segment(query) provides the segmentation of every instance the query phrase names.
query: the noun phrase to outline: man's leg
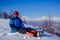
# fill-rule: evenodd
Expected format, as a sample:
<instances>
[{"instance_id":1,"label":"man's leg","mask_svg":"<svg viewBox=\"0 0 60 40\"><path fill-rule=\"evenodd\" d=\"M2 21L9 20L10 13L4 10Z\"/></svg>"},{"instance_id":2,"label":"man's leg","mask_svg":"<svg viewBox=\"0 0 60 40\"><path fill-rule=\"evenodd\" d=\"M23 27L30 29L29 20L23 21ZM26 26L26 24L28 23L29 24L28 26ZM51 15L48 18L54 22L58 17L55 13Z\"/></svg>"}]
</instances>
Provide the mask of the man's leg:
<instances>
[{"instance_id":1,"label":"man's leg","mask_svg":"<svg viewBox=\"0 0 60 40\"><path fill-rule=\"evenodd\" d=\"M17 30L19 33L26 34L26 31L28 31L24 28L20 28Z\"/></svg>"},{"instance_id":2,"label":"man's leg","mask_svg":"<svg viewBox=\"0 0 60 40\"><path fill-rule=\"evenodd\" d=\"M26 29L28 33L28 35L30 35L36 37L37 37L37 31L31 28L26 28Z\"/></svg>"}]
</instances>

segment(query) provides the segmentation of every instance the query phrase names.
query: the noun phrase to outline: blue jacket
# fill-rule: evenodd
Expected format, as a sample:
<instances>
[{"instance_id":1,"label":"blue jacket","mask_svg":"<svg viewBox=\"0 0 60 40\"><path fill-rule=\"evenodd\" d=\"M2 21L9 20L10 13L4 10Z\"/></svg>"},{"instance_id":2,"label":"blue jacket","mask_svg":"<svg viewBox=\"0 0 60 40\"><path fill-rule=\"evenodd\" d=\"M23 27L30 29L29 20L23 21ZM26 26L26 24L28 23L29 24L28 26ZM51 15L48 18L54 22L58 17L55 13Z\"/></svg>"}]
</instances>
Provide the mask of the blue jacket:
<instances>
[{"instance_id":1,"label":"blue jacket","mask_svg":"<svg viewBox=\"0 0 60 40\"><path fill-rule=\"evenodd\" d=\"M20 28L25 28L23 24L21 19L17 17L18 18L13 17L11 18L9 23L10 27L16 27L17 28L22 27Z\"/></svg>"}]
</instances>

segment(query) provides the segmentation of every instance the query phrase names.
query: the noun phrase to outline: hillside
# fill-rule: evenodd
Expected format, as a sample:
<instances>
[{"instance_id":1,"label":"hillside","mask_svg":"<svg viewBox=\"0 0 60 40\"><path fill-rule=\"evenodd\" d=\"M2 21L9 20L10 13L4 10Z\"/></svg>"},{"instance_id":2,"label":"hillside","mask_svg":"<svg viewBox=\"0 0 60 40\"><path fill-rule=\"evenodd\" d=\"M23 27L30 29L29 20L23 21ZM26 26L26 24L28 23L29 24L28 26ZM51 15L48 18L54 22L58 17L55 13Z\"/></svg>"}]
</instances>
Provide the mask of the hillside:
<instances>
[{"instance_id":1,"label":"hillside","mask_svg":"<svg viewBox=\"0 0 60 40\"><path fill-rule=\"evenodd\" d=\"M11 35L5 35L7 34L3 35L0 35L0 40L40 40L40 39L38 39L35 37L28 38L24 39L24 38L23 34L19 33L14 33L16 34L11 33ZM9 19L0 19L0 34L7 33L9 34L10 32L9 23ZM53 34L50 34L46 32L44 32L44 33L41 37L41 39L42 40L60 40L60 37L57 36ZM29 26L27 25L26 25L24 26Z\"/></svg>"}]
</instances>

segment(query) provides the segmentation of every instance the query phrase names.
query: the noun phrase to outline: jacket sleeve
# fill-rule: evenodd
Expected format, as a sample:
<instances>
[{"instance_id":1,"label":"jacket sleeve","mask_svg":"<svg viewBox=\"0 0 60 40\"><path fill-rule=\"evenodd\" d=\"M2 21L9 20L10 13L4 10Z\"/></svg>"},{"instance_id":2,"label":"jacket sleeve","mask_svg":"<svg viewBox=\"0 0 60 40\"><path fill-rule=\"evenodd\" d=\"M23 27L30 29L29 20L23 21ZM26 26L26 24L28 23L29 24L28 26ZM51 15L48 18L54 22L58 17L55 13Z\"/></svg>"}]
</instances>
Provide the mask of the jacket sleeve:
<instances>
[{"instance_id":1,"label":"jacket sleeve","mask_svg":"<svg viewBox=\"0 0 60 40\"><path fill-rule=\"evenodd\" d=\"M9 25L13 25L13 20L11 19L10 18Z\"/></svg>"},{"instance_id":2,"label":"jacket sleeve","mask_svg":"<svg viewBox=\"0 0 60 40\"><path fill-rule=\"evenodd\" d=\"M11 18L9 22L10 27L14 27L13 20Z\"/></svg>"},{"instance_id":3,"label":"jacket sleeve","mask_svg":"<svg viewBox=\"0 0 60 40\"><path fill-rule=\"evenodd\" d=\"M20 18L21 27L24 28L25 28L25 27L21 19Z\"/></svg>"},{"instance_id":4,"label":"jacket sleeve","mask_svg":"<svg viewBox=\"0 0 60 40\"><path fill-rule=\"evenodd\" d=\"M21 27L24 28L25 28L24 24L22 22Z\"/></svg>"}]
</instances>

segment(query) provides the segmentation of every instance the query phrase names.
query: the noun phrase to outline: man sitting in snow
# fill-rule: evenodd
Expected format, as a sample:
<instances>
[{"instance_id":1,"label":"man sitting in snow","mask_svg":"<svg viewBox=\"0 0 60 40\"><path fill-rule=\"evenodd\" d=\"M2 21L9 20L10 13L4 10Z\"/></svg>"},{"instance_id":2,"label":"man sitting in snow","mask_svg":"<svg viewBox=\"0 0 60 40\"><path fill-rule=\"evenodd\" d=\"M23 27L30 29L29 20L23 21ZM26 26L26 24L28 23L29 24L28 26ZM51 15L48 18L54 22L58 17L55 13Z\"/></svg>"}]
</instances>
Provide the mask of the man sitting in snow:
<instances>
[{"instance_id":1,"label":"man sitting in snow","mask_svg":"<svg viewBox=\"0 0 60 40\"><path fill-rule=\"evenodd\" d=\"M14 11L13 16L13 18L12 16L9 23L11 30L12 33L17 32L29 35L30 36L36 36L36 32L37 34L36 30L30 29L32 28L25 28L22 22L22 20L17 16L19 15L18 11Z\"/></svg>"},{"instance_id":2,"label":"man sitting in snow","mask_svg":"<svg viewBox=\"0 0 60 40\"><path fill-rule=\"evenodd\" d=\"M9 23L11 30L12 34L14 32L16 32L21 29L25 29L24 24L23 26L22 20L17 16L19 15L18 11L14 11L13 15L14 16L10 18L10 22Z\"/></svg>"}]
</instances>

